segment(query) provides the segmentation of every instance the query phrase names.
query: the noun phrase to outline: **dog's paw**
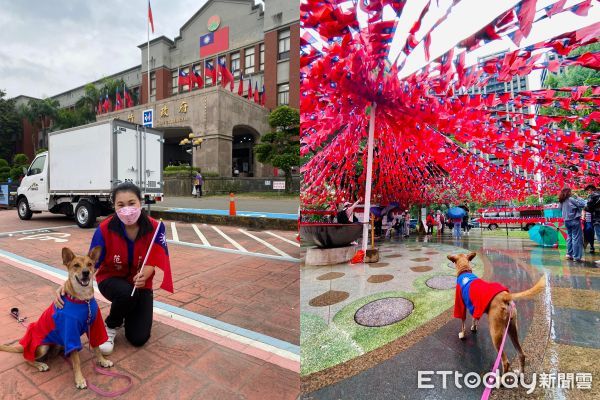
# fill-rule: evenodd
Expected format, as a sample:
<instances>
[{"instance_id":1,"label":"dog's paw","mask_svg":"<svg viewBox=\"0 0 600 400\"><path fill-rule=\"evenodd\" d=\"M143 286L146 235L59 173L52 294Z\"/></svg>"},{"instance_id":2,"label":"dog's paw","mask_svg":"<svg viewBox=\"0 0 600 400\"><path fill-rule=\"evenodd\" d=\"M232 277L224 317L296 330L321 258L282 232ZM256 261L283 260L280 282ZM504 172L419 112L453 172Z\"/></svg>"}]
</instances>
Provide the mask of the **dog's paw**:
<instances>
[{"instance_id":1,"label":"dog's paw","mask_svg":"<svg viewBox=\"0 0 600 400\"><path fill-rule=\"evenodd\" d=\"M463 332L459 332L458 336L461 340L465 338L465 333Z\"/></svg>"},{"instance_id":2,"label":"dog's paw","mask_svg":"<svg viewBox=\"0 0 600 400\"><path fill-rule=\"evenodd\" d=\"M36 365L37 368L39 372L44 372L49 371L49 366L47 364L40 362L39 361Z\"/></svg>"},{"instance_id":3,"label":"dog's paw","mask_svg":"<svg viewBox=\"0 0 600 400\"><path fill-rule=\"evenodd\" d=\"M97 363L104 368L108 368L113 367L114 363L111 361L107 359L101 359L103 360L98 360Z\"/></svg>"},{"instance_id":4,"label":"dog's paw","mask_svg":"<svg viewBox=\"0 0 600 400\"><path fill-rule=\"evenodd\" d=\"M87 384L85 379L84 378L80 378L75 380L75 385L77 389L85 389L87 388Z\"/></svg>"}]
</instances>

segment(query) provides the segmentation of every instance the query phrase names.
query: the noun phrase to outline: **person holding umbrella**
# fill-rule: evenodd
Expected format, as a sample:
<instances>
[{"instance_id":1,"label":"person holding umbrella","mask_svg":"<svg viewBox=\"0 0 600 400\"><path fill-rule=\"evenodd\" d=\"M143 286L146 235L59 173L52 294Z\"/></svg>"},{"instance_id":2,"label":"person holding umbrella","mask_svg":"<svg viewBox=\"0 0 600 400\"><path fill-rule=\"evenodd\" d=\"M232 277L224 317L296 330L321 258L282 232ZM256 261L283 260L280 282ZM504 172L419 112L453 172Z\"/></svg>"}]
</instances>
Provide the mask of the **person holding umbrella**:
<instances>
[{"instance_id":1,"label":"person holding umbrella","mask_svg":"<svg viewBox=\"0 0 600 400\"><path fill-rule=\"evenodd\" d=\"M453 207L448 210L448 215L450 220L453 224L453 237L457 238L461 238L461 228L463 217L466 213L464 209L460 207Z\"/></svg>"}]
</instances>

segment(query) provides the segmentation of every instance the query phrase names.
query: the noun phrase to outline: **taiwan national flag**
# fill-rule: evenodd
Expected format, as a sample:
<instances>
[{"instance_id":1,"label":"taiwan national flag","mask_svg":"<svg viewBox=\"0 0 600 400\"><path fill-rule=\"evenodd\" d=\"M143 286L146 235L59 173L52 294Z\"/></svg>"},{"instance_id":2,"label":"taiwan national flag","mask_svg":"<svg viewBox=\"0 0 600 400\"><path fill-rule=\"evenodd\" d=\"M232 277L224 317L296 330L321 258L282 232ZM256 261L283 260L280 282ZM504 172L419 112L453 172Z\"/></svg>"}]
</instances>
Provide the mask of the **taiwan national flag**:
<instances>
[{"instance_id":1,"label":"taiwan national flag","mask_svg":"<svg viewBox=\"0 0 600 400\"><path fill-rule=\"evenodd\" d=\"M182 70L179 71L178 82L178 86L189 85L190 85L190 79L188 73L187 73Z\"/></svg>"},{"instance_id":2,"label":"taiwan national flag","mask_svg":"<svg viewBox=\"0 0 600 400\"><path fill-rule=\"evenodd\" d=\"M160 220L157 234L152 245L151 243L151 248L146 265L150 265L155 266L162 270L164 274L164 277L160 288L173 293L173 284L168 250L167 245L167 240L165 226Z\"/></svg>"},{"instance_id":3,"label":"taiwan national flag","mask_svg":"<svg viewBox=\"0 0 600 400\"><path fill-rule=\"evenodd\" d=\"M263 107L265 104L266 98L265 87L263 83L262 90L260 98L260 103Z\"/></svg>"},{"instance_id":4,"label":"taiwan national flag","mask_svg":"<svg viewBox=\"0 0 600 400\"><path fill-rule=\"evenodd\" d=\"M193 75L191 76L191 80L194 81L195 81L199 88L202 88L204 85L204 81L200 72L196 70L193 70Z\"/></svg>"},{"instance_id":5,"label":"taiwan national flag","mask_svg":"<svg viewBox=\"0 0 600 400\"><path fill-rule=\"evenodd\" d=\"M199 41L200 45L200 57L206 57L229 49L229 27L225 27L201 36Z\"/></svg>"},{"instance_id":6,"label":"taiwan national flag","mask_svg":"<svg viewBox=\"0 0 600 400\"><path fill-rule=\"evenodd\" d=\"M258 89L257 82L255 82L254 93L254 102L258 104L259 104L259 93Z\"/></svg>"},{"instance_id":7,"label":"taiwan national flag","mask_svg":"<svg viewBox=\"0 0 600 400\"><path fill-rule=\"evenodd\" d=\"M115 110L121 110L123 107L122 99L118 90L117 88L116 92L115 101Z\"/></svg>"},{"instance_id":8,"label":"taiwan national flag","mask_svg":"<svg viewBox=\"0 0 600 400\"><path fill-rule=\"evenodd\" d=\"M217 69L214 67L213 62L207 60L205 64L205 71L206 76L210 76L212 80L212 83L216 85L217 81Z\"/></svg>"},{"instance_id":9,"label":"taiwan national flag","mask_svg":"<svg viewBox=\"0 0 600 400\"><path fill-rule=\"evenodd\" d=\"M230 90L233 90L233 86L234 78L230 71L227 68L225 64L226 61L224 57L219 60L219 72L221 76L221 85L225 88L227 84L230 84Z\"/></svg>"}]
</instances>

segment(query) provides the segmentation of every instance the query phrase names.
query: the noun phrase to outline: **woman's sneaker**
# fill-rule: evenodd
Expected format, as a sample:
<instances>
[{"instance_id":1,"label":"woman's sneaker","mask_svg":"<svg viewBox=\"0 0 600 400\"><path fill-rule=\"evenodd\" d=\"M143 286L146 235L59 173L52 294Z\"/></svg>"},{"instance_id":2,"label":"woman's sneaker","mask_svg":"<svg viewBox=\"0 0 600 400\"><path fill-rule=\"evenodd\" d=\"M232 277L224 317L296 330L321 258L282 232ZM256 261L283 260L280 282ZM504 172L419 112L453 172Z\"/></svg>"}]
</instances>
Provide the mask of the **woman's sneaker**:
<instances>
[{"instance_id":1,"label":"woman's sneaker","mask_svg":"<svg viewBox=\"0 0 600 400\"><path fill-rule=\"evenodd\" d=\"M105 325L108 338L109 339L98 347L103 355L109 355L113 352L114 348L114 340L117 333L117 330L121 327L114 328L110 328Z\"/></svg>"}]
</instances>

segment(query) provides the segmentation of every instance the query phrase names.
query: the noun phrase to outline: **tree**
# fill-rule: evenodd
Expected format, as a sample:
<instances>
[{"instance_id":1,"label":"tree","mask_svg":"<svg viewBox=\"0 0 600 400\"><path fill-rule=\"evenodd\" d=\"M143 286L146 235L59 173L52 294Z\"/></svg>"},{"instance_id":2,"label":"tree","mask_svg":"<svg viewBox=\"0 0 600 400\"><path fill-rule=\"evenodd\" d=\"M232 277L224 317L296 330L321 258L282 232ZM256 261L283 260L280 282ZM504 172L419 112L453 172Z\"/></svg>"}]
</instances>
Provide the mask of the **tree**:
<instances>
[{"instance_id":1,"label":"tree","mask_svg":"<svg viewBox=\"0 0 600 400\"><path fill-rule=\"evenodd\" d=\"M578 66L565 67L565 70L557 74L548 74L543 86L550 88L556 88L578 86L600 85L600 71ZM574 113L580 116L585 116L590 114L593 107L573 112L554 107L543 107L539 112L544 115L573 115ZM596 43L591 45L581 47L571 52L569 56L579 55L588 52L596 52L600 50L600 43ZM583 130L581 123L578 121L571 123L565 121L559 124L563 128L579 130ZM600 121L593 121L585 130L591 132L600 132ZM591 93L591 89L588 89L582 97L588 97ZM568 93L559 92L556 96L569 96Z\"/></svg>"},{"instance_id":2,"label":"tree","mask_svg":"<svg viewBox=\"0 0 600 400\"><path fill-rule=\"evenodd\" d=\"M38 147L37 133L37 129L41 129L45 143L47 135L53 121L57 119L60 104L57 100L49 98L44 99L31 99L26 106L22 106L19 110L19 114L25 119L29 121L33 127L32 132L32 141L34 152L36 152Z\"/></svg>"},{"instance_id":3,"label":"tree","mask_svg":"<svg viewBox=\"0 0 600 400\"><path fill-rule=\"evenodd\" d=\"M272 131L262 135L260 143L255 146L255 151L258 161L270 164L284 171L286 184L286 192L291 194L292 188L292 167L300 165L300 158L299 129L300 119L298 110L285 106L281 106L272 111L269 116L269 121Z\"/></svg>"},{"instance_id":4,"label":"tree","mask_svg":"<svg viewBox=\"0 0 600 400\"><path fill-rule=\"evenodd\" d=\"M15 151L15 144L22 131L21 120L16 109L16 107L14 99L4 99L6 93L0 89L0 159L4 158L8 159Z\"/></svg>"}]
</instances>

